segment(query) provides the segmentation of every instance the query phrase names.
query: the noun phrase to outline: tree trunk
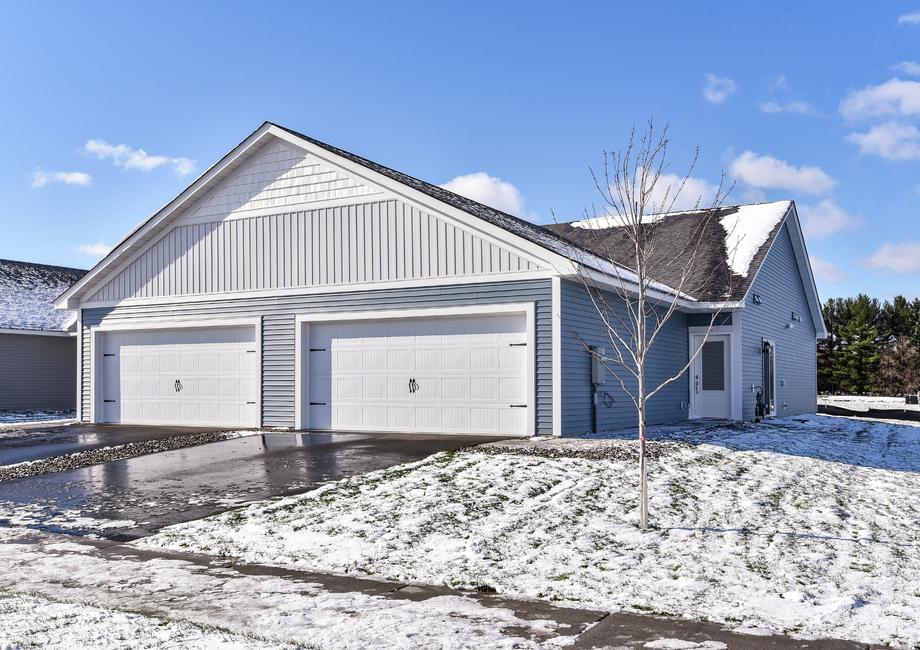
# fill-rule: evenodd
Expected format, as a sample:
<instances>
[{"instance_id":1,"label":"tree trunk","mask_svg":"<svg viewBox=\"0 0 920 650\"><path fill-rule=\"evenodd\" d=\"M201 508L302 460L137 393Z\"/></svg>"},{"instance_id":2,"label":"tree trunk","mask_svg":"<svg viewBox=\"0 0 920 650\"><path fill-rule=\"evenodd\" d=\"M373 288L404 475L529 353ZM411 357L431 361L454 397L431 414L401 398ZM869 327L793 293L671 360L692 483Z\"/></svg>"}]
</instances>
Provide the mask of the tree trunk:
<instances>
[{"instance_id":1,"label":"tree trunk","mask_svg":"<svg viewBox=\"0 0 920 650\"><path fill-rule=\"evenodd\" d=\"M643 530L647 529L648 521L648 501L646 471L646 447L645 428L644 405L640 419L639 450L640 497L640 528Z\"/></svg>"},{"instance_id":2,"label":"tree trunk","mask_svg":"<svg viewBox=\"0 0 920 650\"><path fill-rule=\"evenodd\" d=\"M646 471L646 416L644 364L641 365L639 375L639 463L640 485L640 528L646 531L648 523L648 501Z\"/></svg>"}]
</instances>

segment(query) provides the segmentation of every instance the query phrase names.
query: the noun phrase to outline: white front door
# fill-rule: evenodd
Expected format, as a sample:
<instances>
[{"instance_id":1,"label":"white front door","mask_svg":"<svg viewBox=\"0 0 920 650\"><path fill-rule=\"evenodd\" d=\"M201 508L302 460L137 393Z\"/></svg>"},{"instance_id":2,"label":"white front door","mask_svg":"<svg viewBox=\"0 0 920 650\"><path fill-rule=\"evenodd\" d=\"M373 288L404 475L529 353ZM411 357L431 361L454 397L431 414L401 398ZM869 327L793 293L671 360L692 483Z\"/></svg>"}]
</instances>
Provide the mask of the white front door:
<instances>
[{"instance_id":1,"label":"white front door","mask_svg":"<svg viewBox=\"0 0 920 650\"><path fill-rule=\"evenodd\" d=\"M730 336L726 334L711 335L707 338L701 335L694 335L692 351L701 350L692 363L691 388L691 397L693 404L692 416L699 418L710 418L727 419L731 418Z\"/></svg>"},{"instance_id":2,"label":"white front door","mask_svg":"<svg viewBox=\"0 0 920 650\"><path fill-rule=\"evenodd\" d=\"M310 324L309 347L303 362L308 364L306 393L303 400L308 407L308 428L349 431L449 433L524 434L527 430L528 407L533 399L528 394L528 339L524 314L410 318Z\"/></svg>"},{"instance_id":3,"label":"white front door","mask_svg":"<svg viewBox=\"0 0 920 650\"><path fill-rule=\"evenodd\" d=\"M250 427L259 425L257 359L254 327L208 327L103 333L101 362L102 422L188 426Z\"/></svg>"}]
</instances>

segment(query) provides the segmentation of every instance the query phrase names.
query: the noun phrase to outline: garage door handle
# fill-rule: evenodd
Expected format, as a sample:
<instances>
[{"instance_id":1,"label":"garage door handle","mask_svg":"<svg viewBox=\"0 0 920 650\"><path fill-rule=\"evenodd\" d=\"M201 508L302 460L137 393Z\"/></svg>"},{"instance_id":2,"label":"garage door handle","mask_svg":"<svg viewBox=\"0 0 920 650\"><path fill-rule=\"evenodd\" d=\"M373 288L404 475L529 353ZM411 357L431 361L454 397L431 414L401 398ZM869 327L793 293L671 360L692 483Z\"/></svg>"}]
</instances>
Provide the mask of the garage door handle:
<instances>
[{"instance_id":1,"label":"garage door handle","mask_svg":"<svg viewBox=\"0 0 920 650\"><path fill-rule=\"evenodd\" d=\"M419 390L419 386L415 379L413 378L409 380L409 392L413 394Z\"/></svg>"},{"instance_id":2,"label":"garage door handle","mask_svg":"<svg viewBox=\"0 0 920 650\"><path fill-rule=\"evenodd\" d=\"M183 386L180 380L176 379L174 384L176 392L180 392L183 388Z\"/></svg>"}]
</instances>

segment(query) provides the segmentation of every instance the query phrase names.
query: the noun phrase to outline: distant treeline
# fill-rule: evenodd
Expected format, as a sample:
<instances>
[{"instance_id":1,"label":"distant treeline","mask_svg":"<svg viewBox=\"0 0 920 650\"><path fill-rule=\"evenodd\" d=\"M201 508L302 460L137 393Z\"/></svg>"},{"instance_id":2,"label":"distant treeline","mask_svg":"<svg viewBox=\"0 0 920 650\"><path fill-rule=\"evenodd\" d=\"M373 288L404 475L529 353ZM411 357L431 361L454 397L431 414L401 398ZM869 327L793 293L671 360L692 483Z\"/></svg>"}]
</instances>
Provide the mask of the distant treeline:
<instances>
[{"instance_id":1,"label":"distant treeline","mask_svg":"<svg viewBox=\"0 0 920 650\"><path fill-rule=\"evenodd\" d=\"M915 392L920 388L920 299L909 300L900 295L885 303L862 294L852 298L829 299L822 308L829 335L827 339L818 341L818 391L828 393L898 395Z\"/></svg>"}]
</instances>

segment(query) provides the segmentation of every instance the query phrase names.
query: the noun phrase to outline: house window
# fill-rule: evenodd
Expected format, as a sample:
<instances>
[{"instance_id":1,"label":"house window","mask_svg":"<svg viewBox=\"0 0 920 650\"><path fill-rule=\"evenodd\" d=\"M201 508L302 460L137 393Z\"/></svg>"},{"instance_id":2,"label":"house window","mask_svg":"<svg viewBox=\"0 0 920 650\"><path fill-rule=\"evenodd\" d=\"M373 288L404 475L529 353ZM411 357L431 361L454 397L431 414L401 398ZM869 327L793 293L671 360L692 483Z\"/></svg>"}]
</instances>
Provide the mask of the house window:
<instances>
[{"instance_id":1,"label":"house window","mask_svg":"<svg viewBox=\"0 0 920 650\"><path fill-rule=\"evenodd\" d=\"M724 370L725 348L725 341L718 340L705 342L701 351L702 375L702 390L708 390L721 391L725 389L725 374Z\"/></svg>"},{"instance_id":2,"label":"house window","mask_svg":"<svg viewBox=\"0 0 920 650\"><path fill-rule=\"evenodd\" d=\"M772 341L764 340L762 344L762 355L763 377L762 381L764 406L766 415L771 416L776 415L776 400L775 355L775 345Z\"/></svg>"}]
</instances>

